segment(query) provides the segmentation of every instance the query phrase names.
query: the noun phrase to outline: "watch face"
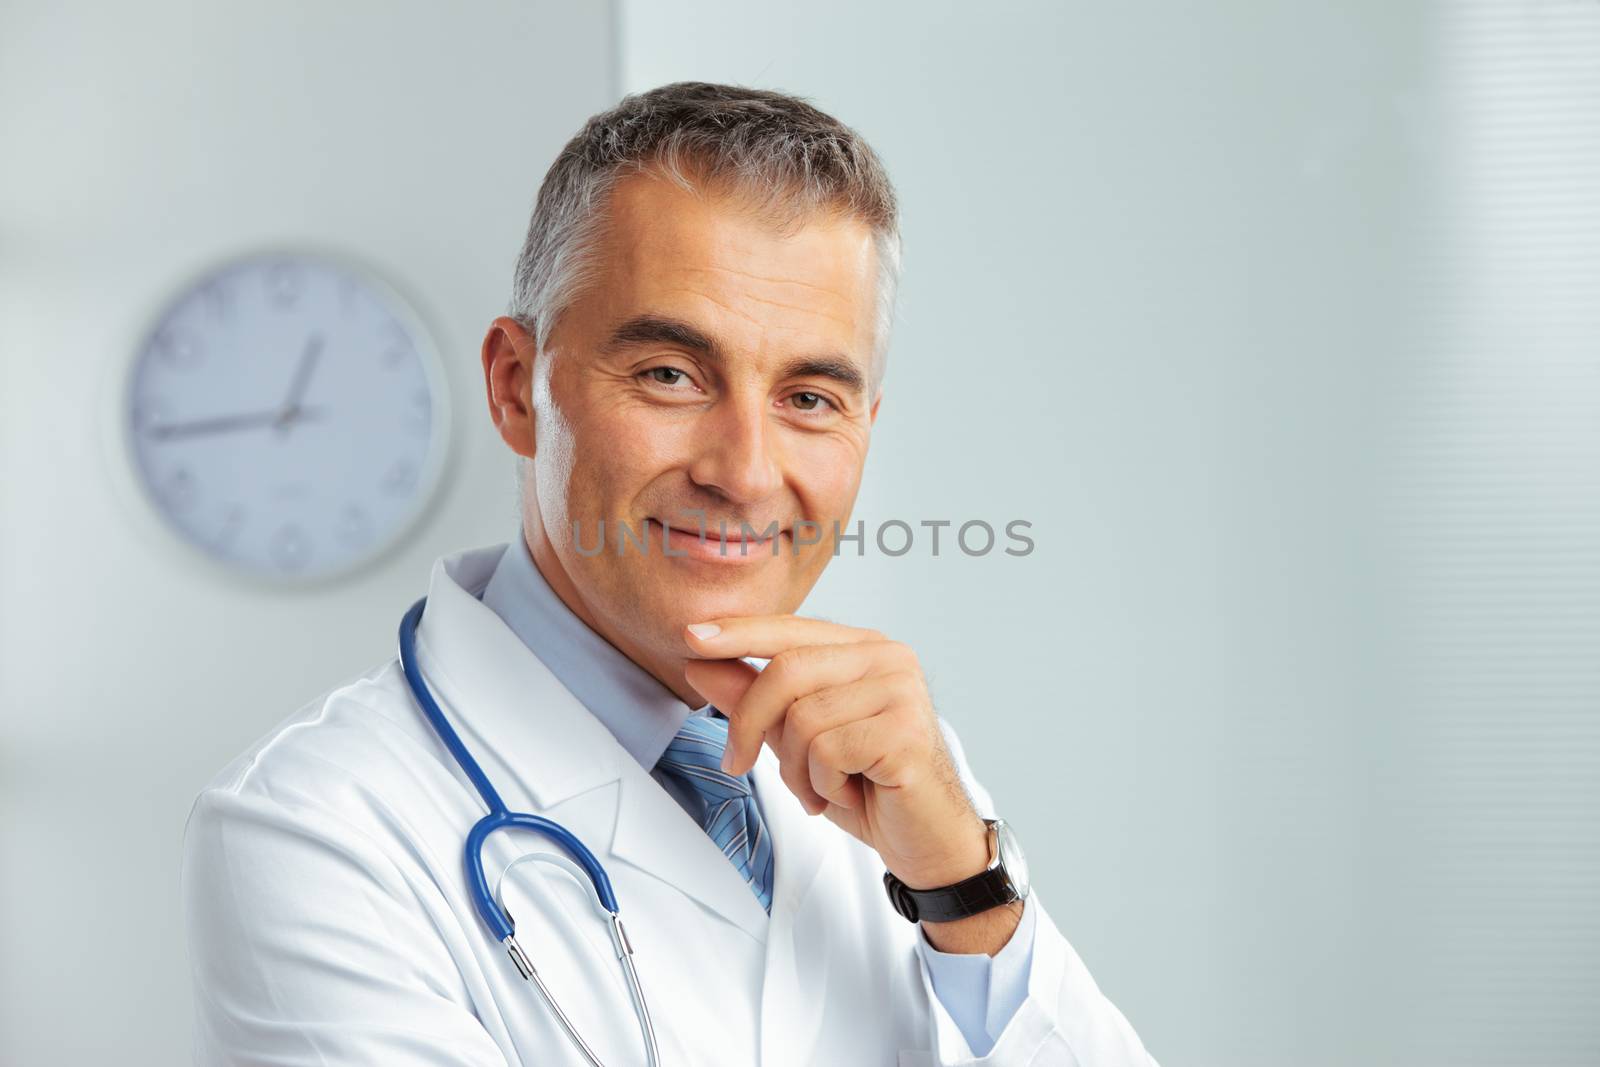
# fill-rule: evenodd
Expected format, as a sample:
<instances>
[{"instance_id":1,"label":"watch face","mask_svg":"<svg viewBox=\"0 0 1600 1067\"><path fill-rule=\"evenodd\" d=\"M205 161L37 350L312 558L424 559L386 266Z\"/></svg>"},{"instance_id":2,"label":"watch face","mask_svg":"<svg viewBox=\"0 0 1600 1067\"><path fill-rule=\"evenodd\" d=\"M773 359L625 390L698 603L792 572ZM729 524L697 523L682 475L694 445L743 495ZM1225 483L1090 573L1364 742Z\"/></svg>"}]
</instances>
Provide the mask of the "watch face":
<instances>
[{"instance_id":1,"label":"watch face","mask_svg":"<svg viewBox=\"0 0 1600 1067\"><path fill-rule=\"evenodd\" d=\"M1030 888L1028 868L1025 856L1009 824L1000 820L997 830L997 844L1000 860L1019 898L1027 896Z\"/></svg>"},{"instance_id":2,"label":"watch face","mask_svg":"<svg viewBox=\"0 0 1600 1067\"><path fill-rule=\"evenodd\" d=\"M436 353L414 315L387 286L357 268L320 256L294 253L251 256L217 268L174 296L142 343L130 375L123 415L128 446L140 486L166 524L183 540L233 569L278 581L332 577L360 565L390 546L420 513L436 480L447 445L448 404Z\"/></svg>"}]
</instances>

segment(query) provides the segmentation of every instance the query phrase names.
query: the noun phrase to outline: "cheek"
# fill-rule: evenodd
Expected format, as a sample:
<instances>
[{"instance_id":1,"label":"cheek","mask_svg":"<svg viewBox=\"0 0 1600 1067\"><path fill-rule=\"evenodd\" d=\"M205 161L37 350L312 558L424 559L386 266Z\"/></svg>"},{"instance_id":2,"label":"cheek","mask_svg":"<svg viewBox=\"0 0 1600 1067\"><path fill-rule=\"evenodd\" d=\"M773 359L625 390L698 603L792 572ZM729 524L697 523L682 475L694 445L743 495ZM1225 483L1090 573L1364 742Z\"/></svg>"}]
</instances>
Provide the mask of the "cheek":
<instances>
[{"instance_id":1,"label":"cheek","mask_svg":"<svg viewBox=\"0 0 1600 1067\"><path fill-rule=\"evenodd\" d=\"M562 530L568 527L569 496L575 475L576 446L570 427L553 406L545 406L538 411L535 427L534 490L546 529Z\"/></svg>"},{"instance_id":2,"label":"cheek","mask_svg":"<svg viewBox=\"0 0 1600 1067\"><path fill-rule=\"evenodd\" d=\"M818 436L804 439L792 450L790 469L792 481L810 517L841 518L851 509L860 481L863 448L859 442L844 437Z\"/></svg>"},{"instance_id":3,"label":"cheek","mask_svg":"<svg viewBox=\"0 0 1600 1067\"><path fill-rule=\"evenodd\" d=\"M602 406L591 415L573 426L570 486L568 496L574 516L617 518L624 517L633 498L674 461L679 435L688 436L683 428L649 418L647 414L624 405Z\"/></svg>"}]
</instances>

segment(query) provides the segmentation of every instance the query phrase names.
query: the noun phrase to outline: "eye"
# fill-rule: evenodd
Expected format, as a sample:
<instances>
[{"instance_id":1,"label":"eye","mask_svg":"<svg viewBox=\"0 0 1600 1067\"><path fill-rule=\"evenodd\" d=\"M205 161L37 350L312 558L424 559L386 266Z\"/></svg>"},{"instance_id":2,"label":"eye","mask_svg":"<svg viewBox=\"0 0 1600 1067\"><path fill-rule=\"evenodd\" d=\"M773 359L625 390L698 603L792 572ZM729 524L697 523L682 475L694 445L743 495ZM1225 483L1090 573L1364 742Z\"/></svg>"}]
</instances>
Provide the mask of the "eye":
<instances>
[{"instance_id":1,"label":"eye","mask_svg":"<svg viewBox=\"0 0 1600 1067\"><path fill-rule=\"evenodd\" d=\"M809 392L800 392L792 395L788 398L798 410L805 412L820 412L833 409L834 406L830 400L820 394Z\"/></svg>"},{"instance_id":2,"label":"eye","mask_svg":"<svg viewBox=\"0 0 1600 1067\"><path fill-rule=\"evenodd\" d=\"M662 366L648 369L645 374L652 376L652 379L660 384L669 385L675 385L682 379L686 377L685 373L676 368L668 366Z\"/></svg>"}]
</instances>

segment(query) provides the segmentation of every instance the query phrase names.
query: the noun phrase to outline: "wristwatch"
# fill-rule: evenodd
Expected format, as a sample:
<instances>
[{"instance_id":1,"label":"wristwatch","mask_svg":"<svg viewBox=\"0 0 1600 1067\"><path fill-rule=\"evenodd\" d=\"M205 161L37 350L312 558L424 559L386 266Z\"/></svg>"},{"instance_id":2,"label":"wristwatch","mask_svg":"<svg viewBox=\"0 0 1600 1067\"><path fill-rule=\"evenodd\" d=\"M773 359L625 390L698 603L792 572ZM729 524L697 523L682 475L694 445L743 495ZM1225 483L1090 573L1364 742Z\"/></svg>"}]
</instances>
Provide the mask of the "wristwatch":
<instances>
[{"instance_id":1,"label":"wristwatch","mask_svg":"<svg viewBox=\"0 0 1600 1067\"><path fill-rule=\"evenodd\" d=\"M911 889L887 870L884 875L885 888L895 911L909 921L949 922L968 917L1027 897L1030 888L1025 857L1009 825L1002 819L985 819L990 841L990 862L984 870L969 878L945 887L920 890Z\"/></svg>"}]
</instances>

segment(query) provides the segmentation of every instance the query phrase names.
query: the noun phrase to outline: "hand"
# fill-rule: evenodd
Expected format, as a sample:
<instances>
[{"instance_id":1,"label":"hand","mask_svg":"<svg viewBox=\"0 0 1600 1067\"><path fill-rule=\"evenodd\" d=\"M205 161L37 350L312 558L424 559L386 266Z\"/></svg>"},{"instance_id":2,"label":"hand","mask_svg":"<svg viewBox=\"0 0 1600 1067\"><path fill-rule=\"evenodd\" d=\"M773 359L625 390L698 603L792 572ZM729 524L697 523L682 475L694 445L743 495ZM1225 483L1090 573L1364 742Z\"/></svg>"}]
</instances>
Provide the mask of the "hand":
<instances>
[{"instance_id":1,"label":"hand","mask_svg":"<svg viewBox=\"0 0 1600 1067\"><path fill-rule=\"evenodd\" d=\"M783 780L810 814L821 814L877 851L887 868L911 888L932 888L956 882L980 872L989 862L988 832L966 794L942 736L917 657L909 647L875 632L796 615L717 618L688 629L686 642L693 656L685 666L685 681L727 715L730 725L724 769L735 776L750 771L764 740L778 757ZM760 672L738 658L746 656L771 660ZM699 636L709 624L720 628L714 635Z\"/></svg>"},{"instance_id":2,"label":"hand","mask_svg":"<svg viewBox=\"0 0 1600 1067\"><path fill-rule=\"evenodd\" d=\"M166 441L267 427L281 428L284 424L285 414L280 408L269 411L226 415L180 423L154 425L145 430L146 436L159 441ZM292 422L309 422L319 420L325 413L322 408L295 408L292 417Z\"/></svg>"},{"instance_id":3,"label":"hand","mask_svg":"<svg viewBox=\"0 0 1600 1067\"><path fill-rule=\"evenodd\" d=\"M322 334L313 334L308 339L297 368L287 396L279 411L279 415L274 425L279 433L286 433L296 421L303 421L302 401L324 344Z\"/></svg>"}]
</instances>

